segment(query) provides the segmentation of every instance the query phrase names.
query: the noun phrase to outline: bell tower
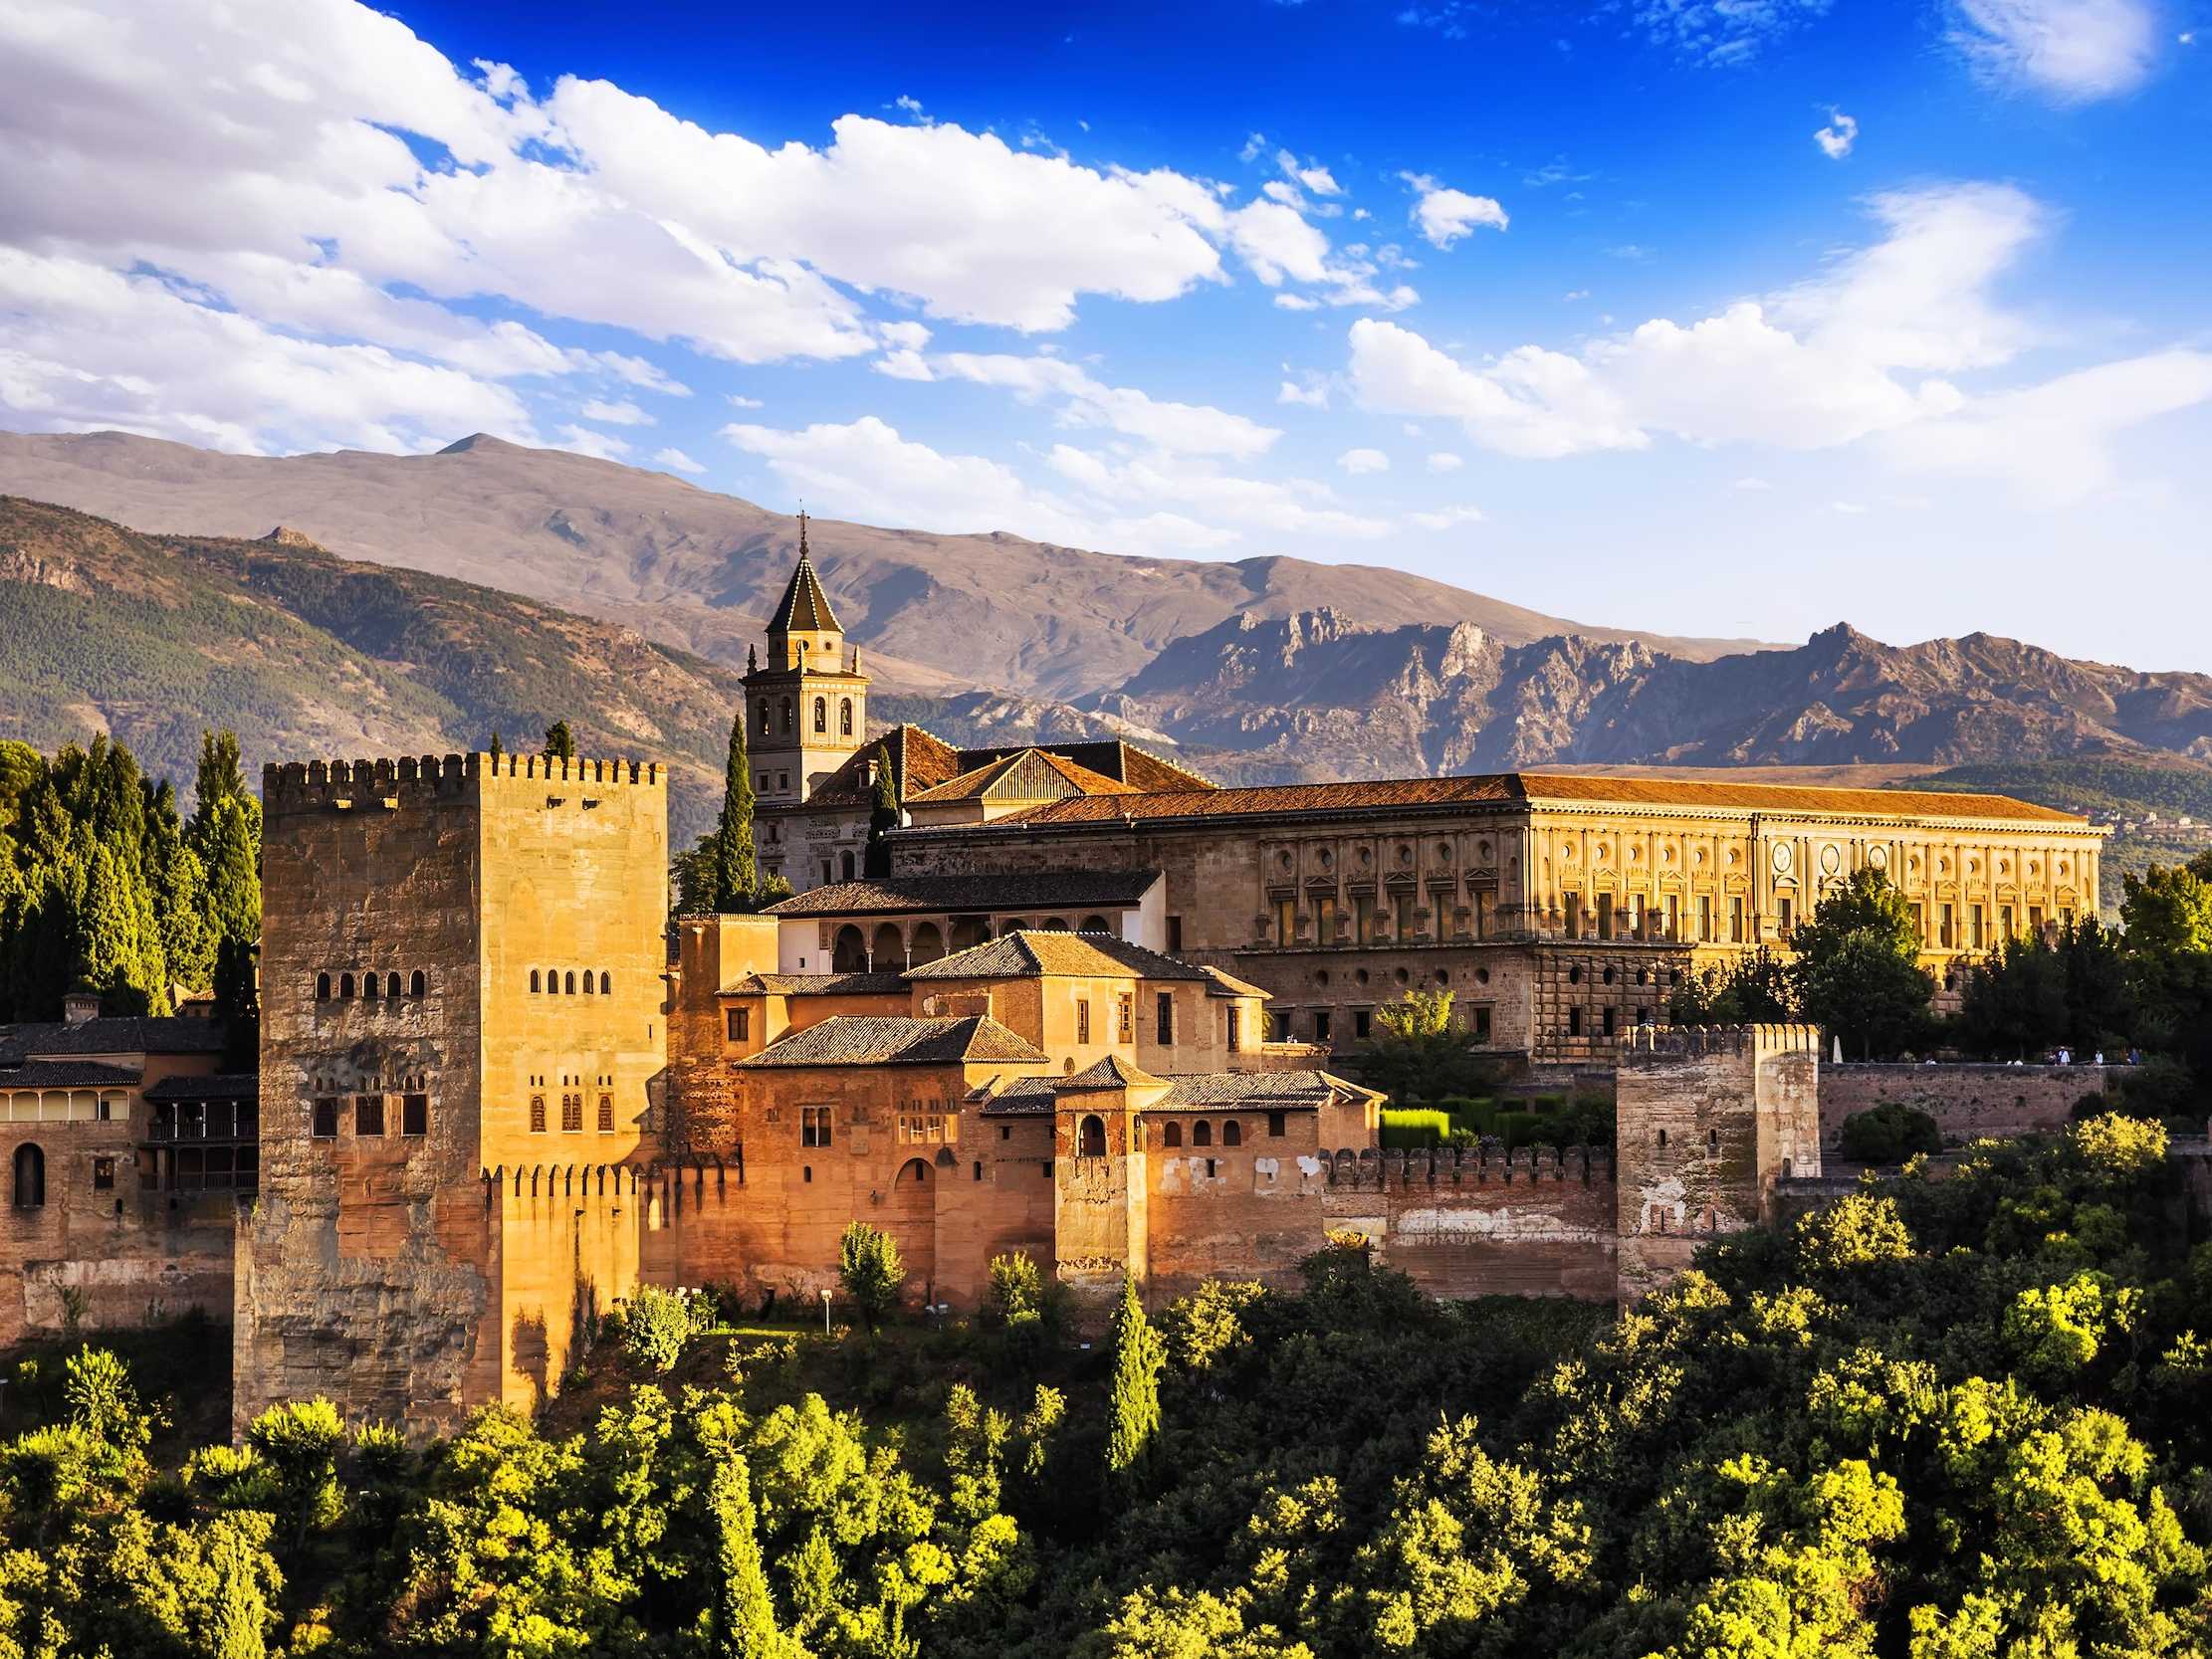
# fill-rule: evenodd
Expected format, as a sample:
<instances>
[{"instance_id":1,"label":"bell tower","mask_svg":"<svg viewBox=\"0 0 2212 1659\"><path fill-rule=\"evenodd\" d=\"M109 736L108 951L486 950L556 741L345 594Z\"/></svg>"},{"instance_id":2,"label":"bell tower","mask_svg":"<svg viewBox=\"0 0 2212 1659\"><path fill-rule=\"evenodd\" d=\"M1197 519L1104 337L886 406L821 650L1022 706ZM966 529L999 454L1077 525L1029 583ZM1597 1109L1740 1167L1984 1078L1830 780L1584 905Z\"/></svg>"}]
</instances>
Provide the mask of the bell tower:
<instances>
[{"instance_id":1,"label":"bell tower","mask_svg":"<svg viewBox=\"0 0 2212 1659\"><path fill-rule=\"evenodd\" d=\"M807 516L800 513L798 561L768 629L768 655L765 665L749 655L749 671L745 677L748 744L759 805L769 811L802 805L820 783L865 743L867 677L860 672L856 650L848 654L844 636L810 559Z\"/></svg>"}]
</instances>

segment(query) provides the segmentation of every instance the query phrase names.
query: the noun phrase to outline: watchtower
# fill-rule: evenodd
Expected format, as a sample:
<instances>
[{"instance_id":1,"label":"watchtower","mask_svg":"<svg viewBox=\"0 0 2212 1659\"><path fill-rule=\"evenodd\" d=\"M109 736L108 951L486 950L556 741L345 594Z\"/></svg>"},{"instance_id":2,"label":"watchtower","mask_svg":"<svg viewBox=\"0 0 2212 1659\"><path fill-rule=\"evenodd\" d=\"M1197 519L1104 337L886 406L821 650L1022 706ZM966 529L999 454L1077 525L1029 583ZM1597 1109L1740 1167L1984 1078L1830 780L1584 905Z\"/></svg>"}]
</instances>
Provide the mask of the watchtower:
<instances>
[{"instance_id":1,"label":"watchtower","mask_svg":"<svg viewBox=\"0 0 2212 1659\"><path fill-rule=\"evenodd\" d=\"M1085 1323L1101 1317L1119 1295L1125 1277L1143 1286L1149 1274L1149 1172L1140 1112L1166 1095L1169 1085L1117 1055L1112 1054L1058 1083L1055 1093L1054 1197L1055 1272Z\"/></svg>"},{"instance_id":2,"label":"watchtower","mask_svg":"<svg viewBox=\"0 0 2212 1659\"><path fill-rule=\"evenodd\" d=\"M657 764L505 753L269 766L265 771L261 1198L239 1235L234 1336L234 1416L243 1424L273 1401L326 1393L351 1416L402 1421L422 1432L492 1400L524 1401L558 1378L573 1324L635 1282L638 1242L565 1208L560 1236L508 1230L487 1171L640 1164L658 1151L653 1100L665 1069L666 775Z\"/></svg>"},{"instance_id":3,"label":"watchtower","mask_svg":"<svg viewBox=\"0 0 2212 1659\"><path fill-rule=\"evenodd\" d=\"M1819 1030L1806 1025L1756 1024L1732 1026L1633 1028L1619 1058L1617 1081L1619 1297L1633 1302L1669 1282L1687 1267L1698 1243L1772 1220L1777 1180L1821 1173L1818 1098Z\"/></svg>"}]
</instances>

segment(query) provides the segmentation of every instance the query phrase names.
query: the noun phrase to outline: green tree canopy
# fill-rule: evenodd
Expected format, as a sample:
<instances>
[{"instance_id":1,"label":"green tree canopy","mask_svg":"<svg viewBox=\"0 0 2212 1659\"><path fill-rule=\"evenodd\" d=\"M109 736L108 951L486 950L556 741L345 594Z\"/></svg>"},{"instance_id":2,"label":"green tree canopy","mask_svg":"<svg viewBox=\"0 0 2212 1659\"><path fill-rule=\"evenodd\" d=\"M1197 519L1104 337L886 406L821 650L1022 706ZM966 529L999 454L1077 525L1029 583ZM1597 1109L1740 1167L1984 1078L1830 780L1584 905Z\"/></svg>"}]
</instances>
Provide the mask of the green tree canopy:
<instances>
[{"instance_id":1,"label":"green tree canopy","mask_svg":"<svg viewBox=\"0 0 2212 1659\"><path fill-rule=\"evenodd\" d=\"M864 873L872 878L891 874L890 846L887 837L900 826L902 811L898 785L887 742L879 742L873 758L874 794L864 856Z\"/></svg>"},{"instance_id":2,"label":"green tree canopy","mask_svg":"<svg viewBox=\"0 0 2212 1659\"><path fill-rule=\"evenodd\" d=\"M555 722L545 733L543 752L547 757L563 760L573 760L576 752L574 738L568 723L564 719Z\"/></svg>"},{"instance_id":3,"label":"green tree canopy","mask_svg":"<svg viewBox=\"0 0 2212 1659\"><path fill-rule=\"evenodd\" d=\"M1847 1051L1867 1057L1891 1057L1925 1038L1933 985L1918 963L1920 939L1909 903L1881 872L1862 867L1823 900L1791 940L1797 954L1791 966L1801 1017L1842 1038Z\"/></svg>"}]
</instances>

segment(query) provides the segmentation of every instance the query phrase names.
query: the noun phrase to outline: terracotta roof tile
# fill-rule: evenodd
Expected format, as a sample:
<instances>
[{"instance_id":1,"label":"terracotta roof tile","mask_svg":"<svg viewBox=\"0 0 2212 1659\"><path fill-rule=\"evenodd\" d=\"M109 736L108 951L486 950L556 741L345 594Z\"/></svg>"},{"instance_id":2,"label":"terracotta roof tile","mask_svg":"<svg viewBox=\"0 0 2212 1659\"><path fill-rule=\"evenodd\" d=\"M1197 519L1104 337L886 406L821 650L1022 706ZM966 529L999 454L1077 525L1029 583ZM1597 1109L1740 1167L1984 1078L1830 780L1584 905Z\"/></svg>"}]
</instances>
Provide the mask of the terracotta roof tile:
<instances>
[{"instance_id":1,"label":"terracotta roof tile","mask_svg":"<svg viewBox=\"0 0 2212 1659\"><path fill-rule=\"evenodd\" d=\"M140 1073L128 1068L81 1060L46 1060L26 1058L20 1048L0 1043L0 1092L18 1089L133 1087L140 1081Z\"/></svg>"},{"instance_id":2,"label":"terracotta roof tile","mask_svg":"<svg viewBox=\"0 0 2212 1659\"><path fill-rule=\"evenodd\" d=\"M1822 814L1905 816L2012 820L2087 826L2086 818L2002 795L1900 788L1866 789L1647 776L1633 777L1521 773L1519 779L1526 797L1537 802L1612 803Z\"/></svg>"},{"instance_id":3,"label":"terracotta roof tile","mask_svg":"<svg viewBox=\"0 0 2212 1659\"><path fill-rule=\"evenodd\" d=\"M255 1101L259 1093L258 1073L227 1073L207 1076L169 1076L144 1089L144 1097L148 1102L219 1100L226 1101Z\"/></svg>"},{"instance_id":4,"label":"terracotta roof tile","mask_svg":"<svg viewBox=\"0 0 2212 1659\"><path fill-rule=\"evenodd\" d=\"M1131 1088L1161 1087L1163 1081L1118 1055L1109 1054L1090 1066L1058 1082L1058 1093L1113 1092Z\"/></svg>"},{"instance_id":5,"label":"terracotta roof tile","mask_svg":"<svg viewBox=\"0 0 2212 1659\"><path fill-rule=\"evenodd\" d=\"M767 913L781 917L832 917L944 912L978 912L1038 909L1107 910L1135 907L1160 879L1160 872L1148 870L1025 872L937 876L894 876L841 883L815 888L769 907Z\"/></svg>"},{"instance_id":6,"label":"terracotta roof tile","mask_svg":"<svg viewBox=\"0 0 2212 1659\"><path fill-rule=\"evenodd\" d=\"M226 1030L221 1021L179 1016L104 1016L78 1022L43 1022L0 1025L0 1040L13 1040L30 1056L55 1058L129 1053L172 1055L219 1054L225 1046Z\"/></svg>"},{"instance_id":7,"label":"terracotta roof tile","mask_svg":"<svg viewBox=\"0 0 2212 1659\"><path fill-rule=\"evenodd\" d=\"M841 631L811 562L807 544L806 525L803 516L800 520L800 538L798 560L785 591L769 624L769 633Z\"/></svg>"},{"instance_id":8,"label":"terracotta roof tile","mask_svg":"<svg viewBox=\"0 0 2212 1659\"><path fill-rule=\"evenodd\" d=\"M1184 1111L1228 1108L1317 1109L1340 1097L1354 1099L1371 1097L1374 1093L1321 1070L1185 1074L1169 1078L1170 1093L1146 1111Z\"/></svg>"},{"instance_id":9,"label":"terracotta roof tile","mask_svg":"<svg viewBox=\"0 0 2212 1659\"><path fill-rule=\"evenodd\" d=\"M869 1065L943 1065L984 1062L1042 1063L1047 1057L1016 1033L988 1016L976 1015L939 1019L839 1015L785 1037L758 1054L736 1062L741 1067L765 1068Z\"/></svg>"},{"instance_id":10,"label":"terracotta roof tile","mask_svg":"<svg viewBox=\"0 0 2212 1659\"><path fill-rule=\"evenodd\" d=\"M1205 980L1204 969L1109 934L1022 930L908 969L909 980L998 978L1025 978L1045 974L1067 976L1188 980Z\"/></svg>"},{"instance_id":11,"label":"terracotta roof tile","mask_svg":"<svg viewBox=\"0 0 2212 1659\"><path fill-rule=\"evenodd\" d=\"M755 972L737 983L731 990L747 994L803 995L890 995L903 993L907 987L903 976L896 972L839 972L812 974Z\"/></svg>"}]
</instances>

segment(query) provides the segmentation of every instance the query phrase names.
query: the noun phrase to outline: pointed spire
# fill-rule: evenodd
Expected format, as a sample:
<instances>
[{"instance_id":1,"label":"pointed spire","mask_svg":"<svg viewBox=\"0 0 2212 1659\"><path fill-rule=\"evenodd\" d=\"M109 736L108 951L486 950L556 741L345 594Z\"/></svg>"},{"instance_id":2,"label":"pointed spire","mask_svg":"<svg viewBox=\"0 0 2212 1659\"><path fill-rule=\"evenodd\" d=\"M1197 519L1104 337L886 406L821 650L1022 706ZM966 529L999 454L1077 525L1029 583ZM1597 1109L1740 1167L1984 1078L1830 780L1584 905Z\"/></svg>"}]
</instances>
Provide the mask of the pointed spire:
<instances>
[{"instance_id":1,"label":"pointed spire","mask_svg":"<svg viewBox=\"0 0 2212 1659\"><path fill-rule=\"evenodd\" d=\"M842 632L812 566L808 544L808 518L802 510L799 516L799 551L798 560L784 594L770 624L770 634Z\"/></svg>"}]
</instances>

